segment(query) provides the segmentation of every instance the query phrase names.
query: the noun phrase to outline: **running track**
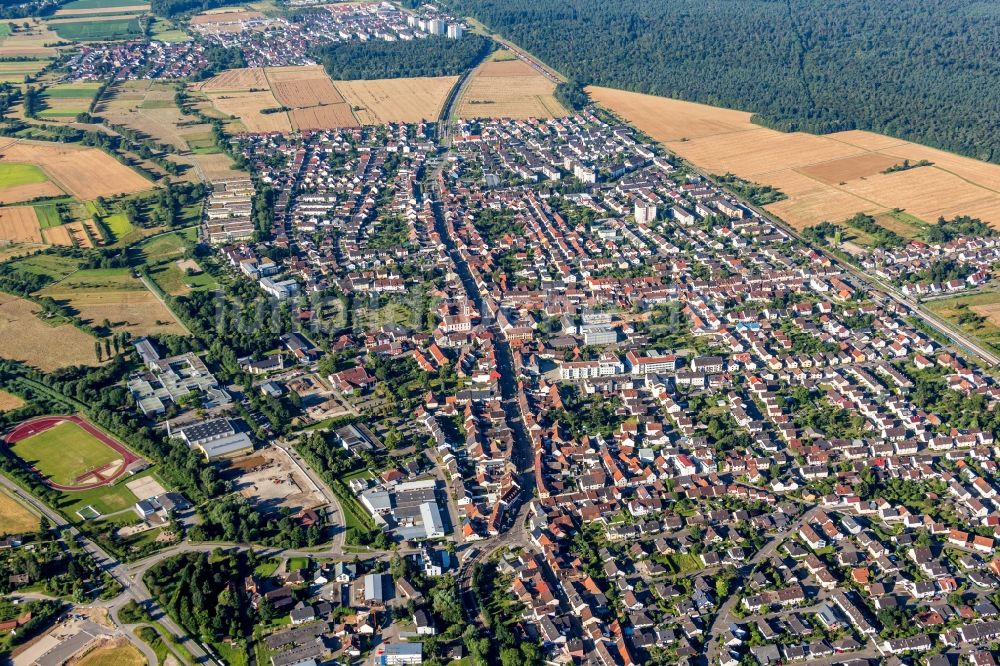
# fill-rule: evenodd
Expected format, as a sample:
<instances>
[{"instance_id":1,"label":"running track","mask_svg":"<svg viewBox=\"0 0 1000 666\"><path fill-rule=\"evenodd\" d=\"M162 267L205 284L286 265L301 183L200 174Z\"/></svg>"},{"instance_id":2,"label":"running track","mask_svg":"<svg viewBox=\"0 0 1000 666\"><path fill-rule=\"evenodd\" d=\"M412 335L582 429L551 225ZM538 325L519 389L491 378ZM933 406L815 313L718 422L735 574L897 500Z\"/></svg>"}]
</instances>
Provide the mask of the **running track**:
<instances>
[{"instance_id":1,"label":"running track","mask_svg":"<svg viewBox=\"0 0 1000 666\"><path fill-rule=\"evenodd\" d=\"M47 430L64 422L70 422L79 426L91 435L122 456L123 462L111 477L102 476L101 480L88 484L76 486L68 486L54 483L47 479L36 469L34 471L40 475L48 486L61 491L78 491L108 485L125 473L128 467L141 459L124 446L84 419L75 415L73 416L51 416L39 417L23 422L14 428L4 439L7 444L11 445ZM100 469L93 472L99 473Z\"/></svg>"}]
</instances>

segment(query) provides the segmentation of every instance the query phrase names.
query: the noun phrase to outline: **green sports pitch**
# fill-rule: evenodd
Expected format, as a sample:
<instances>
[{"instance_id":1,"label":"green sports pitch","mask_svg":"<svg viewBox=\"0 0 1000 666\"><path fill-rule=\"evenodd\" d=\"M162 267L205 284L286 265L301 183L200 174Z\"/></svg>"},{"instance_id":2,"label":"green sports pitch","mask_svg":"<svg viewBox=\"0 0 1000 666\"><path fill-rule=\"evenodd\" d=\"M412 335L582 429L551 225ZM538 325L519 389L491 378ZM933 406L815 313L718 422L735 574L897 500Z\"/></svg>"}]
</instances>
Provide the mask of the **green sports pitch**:
<instances>
[{"instance_id":1,"label":"green sports pitch","mask_svg":"<svg viewBox=\"0 0 1000 666\"><path fill-rule=\"evenodd\" d=\"M35 468L49 483L59 486L74 486L78 479L93 470L102 468L123 457L110 447L76 423L66 421L18 441L12 445L13 452L20 458Z\"/></svg>"}]
</instances>

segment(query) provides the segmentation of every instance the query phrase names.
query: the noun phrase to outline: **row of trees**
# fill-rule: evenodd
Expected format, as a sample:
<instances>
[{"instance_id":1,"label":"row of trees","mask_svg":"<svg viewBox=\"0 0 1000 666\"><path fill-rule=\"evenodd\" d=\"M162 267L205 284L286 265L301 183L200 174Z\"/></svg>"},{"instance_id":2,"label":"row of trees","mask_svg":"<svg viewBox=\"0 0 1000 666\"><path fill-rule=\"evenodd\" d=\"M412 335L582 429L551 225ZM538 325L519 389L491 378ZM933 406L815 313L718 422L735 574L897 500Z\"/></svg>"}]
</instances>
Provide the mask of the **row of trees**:
<instances>
[{"instance_id":1,"label":"row of trees","mask_svg":"<svg viewBox=\"0 0 1000 666\"><path fill-rule=\"evenodd\" d=\"M987 160L1000 161L1000 126L992 120L1000 114L1000 89L995 84L1000 71L1000 21L977 0L872 2L868 0L706 3L699 0L608 2L601 0L451 0L452 10L472 15L576 80L757 112L755 121L784 131L801 130L821 133L858 128L882 132Z\"/></svg>"},{"instance_id":2,"label":"row of trees","mask_svg":"<svg viewBox=\"0 0 1000 666\"><path fill-rule=\"evenodd\" d=\"M151 9L154 14L165 17L172 17L189 12L208 10L217 7L227 4L224 0L152 0L151 5Z\"/></svg>"}]
</instances>

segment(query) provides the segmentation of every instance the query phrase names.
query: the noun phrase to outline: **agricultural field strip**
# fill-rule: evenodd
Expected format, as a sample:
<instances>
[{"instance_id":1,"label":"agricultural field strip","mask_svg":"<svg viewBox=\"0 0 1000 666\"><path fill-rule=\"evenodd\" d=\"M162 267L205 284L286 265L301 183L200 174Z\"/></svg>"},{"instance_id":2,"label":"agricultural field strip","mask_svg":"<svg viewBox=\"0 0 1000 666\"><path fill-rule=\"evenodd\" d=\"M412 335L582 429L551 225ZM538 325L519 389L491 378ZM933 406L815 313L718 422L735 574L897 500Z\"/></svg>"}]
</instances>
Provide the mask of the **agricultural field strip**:
<instances>
[{"instance_id":1,"label":"agricultural field strip","mask_svg":"<svg viewBox=\"0 0 1000 666\"><path fill-rule=\"evenodd\" d=\"M148 180L97 148L74 149L65 144L34 142L18 139L0 147L0 151L15 151L14 156L4 153L3 158L15 162L34 164L43 170L52 182L62 190L81 200L87 200L118 193L130 193L148 190L153 186ZM66 180L71 175L74 180Z\"/></svg>"},{"instance_id":2,"label":"agricultural field strip","mask_svg":"<svg viewBox=\"0 0 1000 666\"><path fill-rule=\"evenodd\" d=\"M118 7L111 7L89 8L70 9L64 6L53 14L54 18L75 17L83 17L95 15L107 15L115 13L140 13L150 11L150 4L135 4L133 5L125 5Z\"/></svg>"},{"instance_id":3,"label":"agricultural field strip","mask_svg":"<svg viewBox=\"0 0 1000 666\"><path fill-rule=\"evenodd\" d=\"M682 156L710 172L732 171L736 175L781 189L789 198L767 208L799 227L827 219L835 221L863 210L874 214L901 207L922 221L966 213L1000 224L1000 178L1000 167L889 137L856 131L817 136L799 133L785 134L751 124L747 113L609 89L591 88L596 100L632 122ZM866 156L880 156L895 161L927 159L934 165L890 174L872 173L871 162L862 159ZM840 173L842 180L834 177L838 160L846 166L854 159L860 168L856 174ZM832 167L824 174L824 166Z\"/></svg>"},{"instance_id":4,"label":"agricultural field strip","mask_svg":"<svg viewBox=\"0 0 1000 666\"><path fill-rule=\"evenodd\" d=\"M49 25L57 25L73 23L98 22L124 20L128 20L140 18L143 14L113 14L111 15L106 14L99 15L76 17L68 17L51 19L47 21Z\"/></svg>"}]
</instances>

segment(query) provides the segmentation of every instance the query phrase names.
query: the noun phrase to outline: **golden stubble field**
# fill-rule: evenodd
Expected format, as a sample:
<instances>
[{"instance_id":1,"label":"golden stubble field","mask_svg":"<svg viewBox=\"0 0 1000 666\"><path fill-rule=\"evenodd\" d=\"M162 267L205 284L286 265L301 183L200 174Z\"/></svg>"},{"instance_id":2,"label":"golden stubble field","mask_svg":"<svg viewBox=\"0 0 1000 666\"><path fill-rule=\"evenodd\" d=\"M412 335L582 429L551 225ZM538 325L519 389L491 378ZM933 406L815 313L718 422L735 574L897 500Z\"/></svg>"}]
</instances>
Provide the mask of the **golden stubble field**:
<instances>
[{"instance_id":1,"label":"golden stubble field","mask_svg":"<svg viewBox=\"0 0 1000 666\"><path fill-rule=\"evenodd\" d=\"M43 243L39 222L35 209L30 206L13 206L0 208L0 239L14 242L39 244Z\"/></svg>"},{"instance_id":2,"label":"golden stubble field","mask_svg":"<svg viewBox=\"0 0 1000 666\"><path fill-rule=\"evenodd\" d=\"M75 221L45 229L43 233L46 242L53 245L68 246L75 246L85 248L95 247L92 239L100 239L101 235L93 221L87 221Z\"/></svg>"},{"instance_id":3,"label":"golden stubble field","mask_svg":"<svg viewBox=\"0 0 1000 666\"><path fill-rule=\"evenodd\" d=\"M22 398L18 396L3 390L0 390L0 412L7 412L21 407L26 403Z\"/></svg>"},{"instance_id":4,"label":"golden stubble field","mask_svg":"<svg viewBox=\"0 0 1000 666\"><path fill-rule=\"evenodd\" d=\"M361 124L381 124L393 122L416 123L424 120L433 121L438 118L449 92L457 81L457 77L417 77L410 78L350 81L336 81L335 84L353 109Z\"/></svg>"},{"instance_id":5,"label":"golden stubble field","mask_svg":"<svg viewBox=\"0 0 1000 666\"><path fill-rule=\"evenodd\" d=\"M44 45L61 42L59 36L44 23L33 18L29 19L17 19L17 31L6 37L0 44L0 58L19 57L25 56L48 57L54 56L58 53L56 48ZM25 23L28 27L24 28Z\"/></svg>"},{"instance_id":6,"label":"golden stubble field","mask_svg":"<svg viewBox=\"0 0 1000 666\"><path fill-rule=\"evenodd\" d=\"M460 118L546 118L567 115L567 111L554 97L555 84L540 74L524 61L515 60L491 60L480 65L473 73L458 103L457 114Z\"/></svg>"},{"instance_id":7,"label":"golden stubble field","mask_svg":"<svg viewBox=\"0 0 1000 666\"><path fill-rule=\"evenodd\" d=\"M449 92L458 77L424 77L377 80L332 81L320 65L283 67L228 70L196 86L195 92L206 97L218 113L238 119L234 131L290 131L294 129L332 129L364 125L435 120L439 115ZM289 111L264 114L262 110L284 107Z\"/></svg>"},{"instance_id":8,"label":"golden stubble field","mask_svg":"<svg viewBox=\"0 0 1000 666\"><path fill-rule=\"evenodd\" d=\"M67 366L80 364L95 365L96 361L93 344L95 339L69 324L50 325L37 316L38 307L29 301L0 292L0 356L22 362L48 372Z\"/></svg>"},{"instance_id":9,"label":"golden stubble field","mask_svg":"<svg viewBox=\"0 0 1000 666\"><path fill-rule=\"evenodd\" d=\"M260 133L273 132L290 132L292 128L287 114L284 110L271 113L262 113L262 110L279 108L281 106L270 90L248 92L230 92L210 94L213 105L221 112L239 120L248 132Z\"/></svg>"},{"instance_id":10,"label":"golden stubble field","mask_svg":"<svg viewBox=\"0 0 1000 666\"><path fill-rule=\"evenodd\" d=\"M710 173L730 172L748 180L777 187L789 197L767 208L798 229L825 221L840 221L861 211L876 215L898 208L923 221L932 223L940 216L972 215L1000 227L1000 167L899 139L857 130L820 136L803 133L782 133L752 124L749 113L607 88L589 87L592 98L630 122L678 154ZM913 162L925 159L935 164L889 174L882 173L886 168L902 163L905 158Z\"/></svg>"},{"instance_id":11,"label":"golden stubble field","mask_svg":"<svg viewBox=\"0 0 1000 666\"><path fill-rule=\"evenodd\" d=\"M190 20L190 25L206 32L218 31L225 32L238 31L242 22L264 19L262 12L230 8L220 8L206 11L194 16Z\"/></svg>"},{"instance_id":12,"label":"golden stubble field","mask_svg":"<svg viewBox=\"0 0 1000 666\"><path fill-rule=\"evenodd\" d=\"M5 491L0 491L0 536L28 534L37 531L41 525L38 517Z\"/></svg>"},{"instance_id":13,"label":"golden stubble field","mask_svg":"<svg viewBox=\"0 0 1000 666\"><path fill-rule=\"evenodd\" d=\"M176 320L170 311L138 280L125 271L105 275L99 271L92 273L81 271L38 292L38 296L47 296L76 310L83 319L93 325L99 325L107 318L115 331L127 331L136 337L153 334L168 334L183 335L187 332Z\"/></svg>"},{"instance_id":14,"label":"golden stubble field","mask_svg":"<svg viewBox=\"0 0 1000 666\"><path fill-rule=\"evenodd\" d=\"M81 200L88 200L103 196L132 193L148 190L152 187L152 183L99 149L82 147L77 145L25 140L20 140L0 148L0 160L9 162L33 164L39 167L58 188Z\"/></svg>"},{"instance_id":15,"label":"golden stubble field","mask_svg":"<svg viewBox=\"0 0 1000 666\"><path fill-rule=\"evenodd\" d=\"M301 108L329 104L343 103L344 99L321 66L268 67L264 73L271 90L282 104L291 108Z\"/></svg>"}]
</instances>

